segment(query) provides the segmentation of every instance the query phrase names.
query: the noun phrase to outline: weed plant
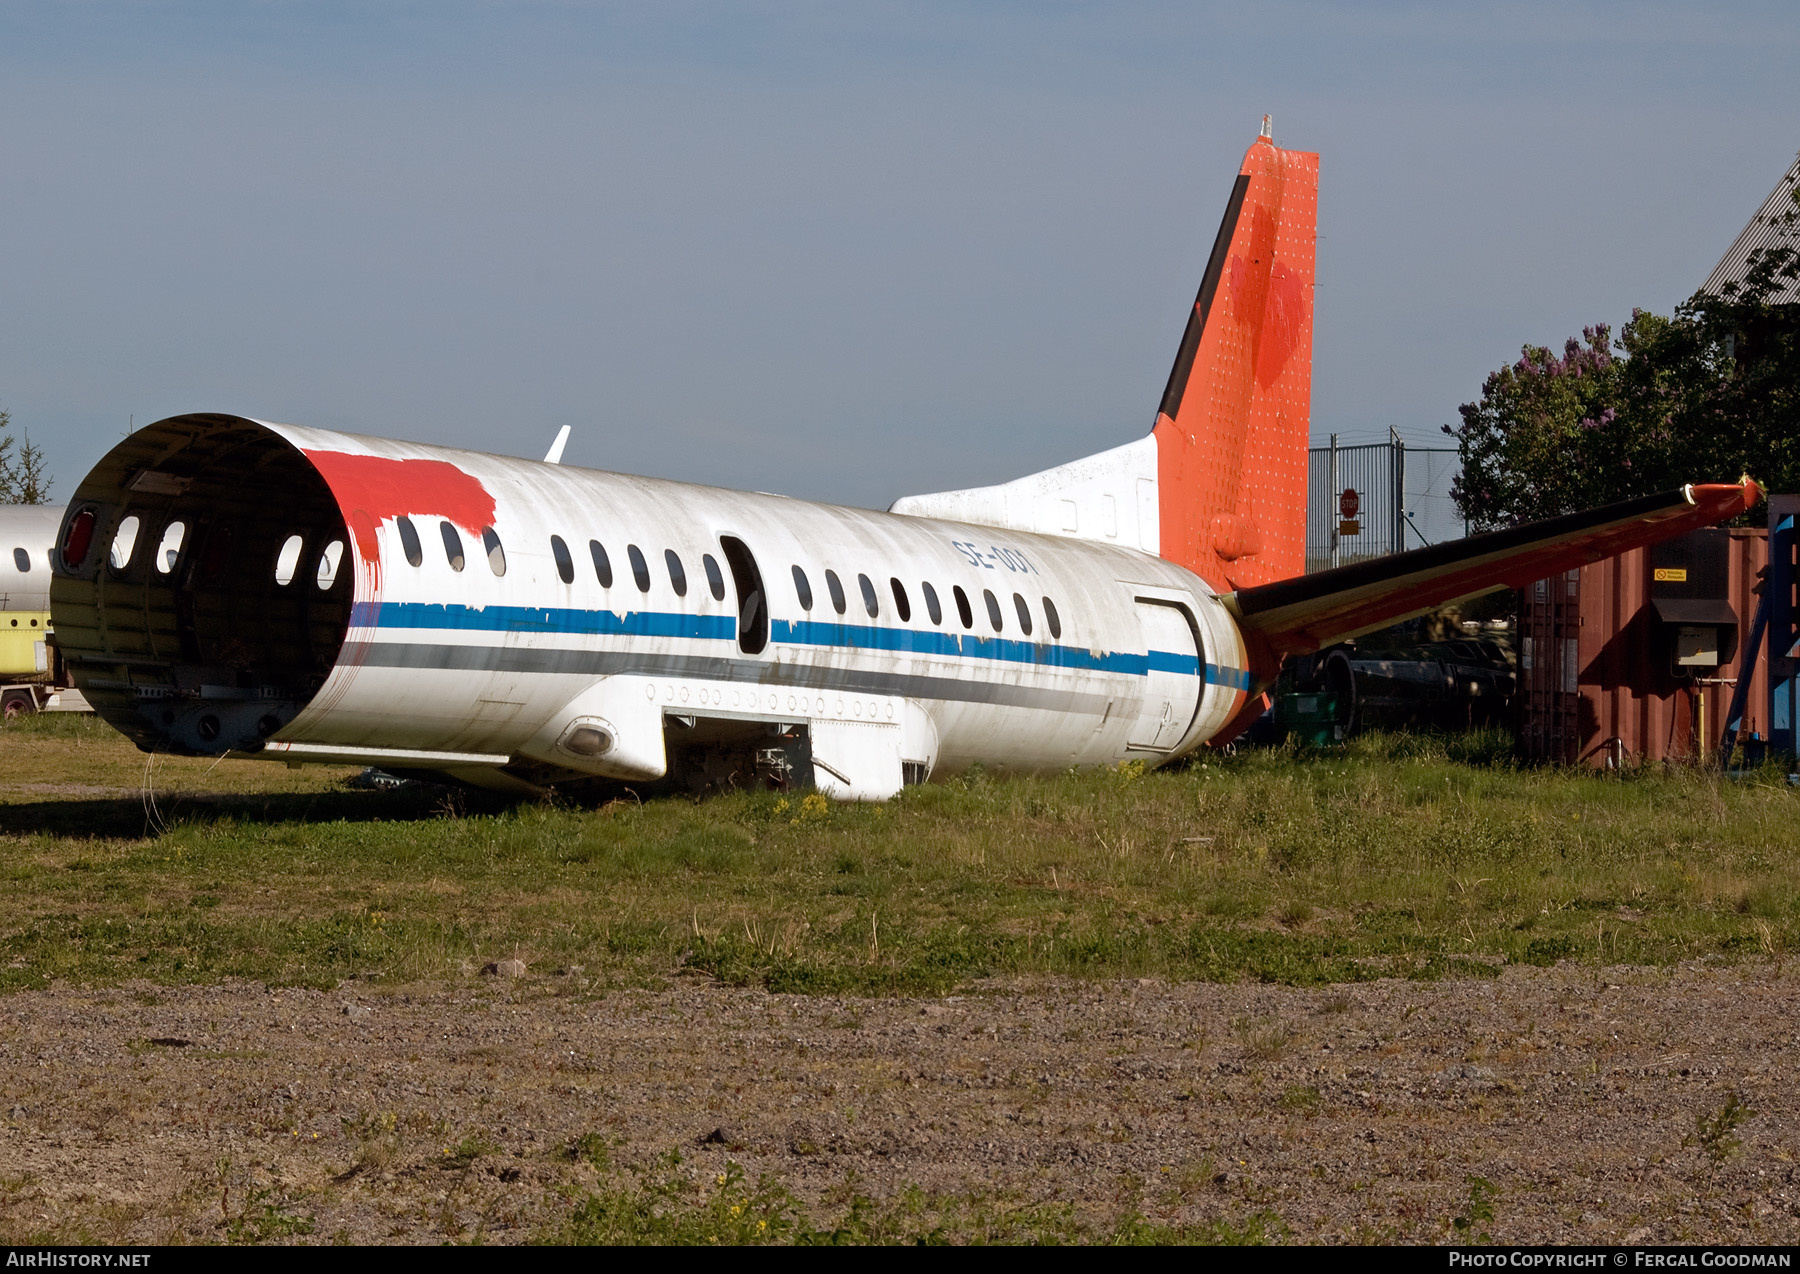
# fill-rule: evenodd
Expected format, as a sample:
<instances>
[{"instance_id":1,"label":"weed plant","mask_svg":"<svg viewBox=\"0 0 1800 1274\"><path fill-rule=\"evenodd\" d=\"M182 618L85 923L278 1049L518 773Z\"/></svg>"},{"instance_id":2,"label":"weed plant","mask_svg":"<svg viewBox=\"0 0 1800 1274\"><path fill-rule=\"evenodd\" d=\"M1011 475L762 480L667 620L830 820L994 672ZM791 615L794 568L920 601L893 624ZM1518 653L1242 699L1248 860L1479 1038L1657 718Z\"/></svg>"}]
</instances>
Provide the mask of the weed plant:
<instances>
[{"instance_id":1,"label":"weed plant","mask_svg":"<svg viewBox=\"0 0 1800 1274\"><path fill-rule=\"evenodd\" d=\"M1741 1092L1733 1090L1727 1094L1719 1108L1713 1112L1701 1111L1695 1114L1695 1133L1683 1140L1683 1145L1697 1145L1715 1167L1721 1167L1741 1150L1741 1140L1736 1134L1738 1128L1756 1114Z\"/></svg>"},{"instance_id":2,"label":"weed plant","mask_svg":"<svg viewBox=\"0 0 1800 1274\"><path fill-rule=\"evenodd\" d=\"M516 955L536 974L577 970L566 986L648 985L685 972L797 992L939 993L978 977L1030 975L1243 979L1310 984L1393 976L1489 975L1505 963L1550 964L1562 959L1643 964L1781 956L1800 932L1794 826L1800 803L1779 772L1738 781L1681 769L1615 774L1514 768L1503 737L1372 736L1333 751L1280 750L1205 756L1182 768L1146 772L1140 767L1023 779L979 770L914 789L883 805L835 805L814 794L756 793L579 808L548 804L486 806L429 788L376 793L345 788L348 771L293 771L264 763L154 760L145 791L146 759L98 720L44 717L0 731L0 989L132 979L193 982L235 977L327 987L349 976L435 980Z\"/></svg>"}]
</instances>

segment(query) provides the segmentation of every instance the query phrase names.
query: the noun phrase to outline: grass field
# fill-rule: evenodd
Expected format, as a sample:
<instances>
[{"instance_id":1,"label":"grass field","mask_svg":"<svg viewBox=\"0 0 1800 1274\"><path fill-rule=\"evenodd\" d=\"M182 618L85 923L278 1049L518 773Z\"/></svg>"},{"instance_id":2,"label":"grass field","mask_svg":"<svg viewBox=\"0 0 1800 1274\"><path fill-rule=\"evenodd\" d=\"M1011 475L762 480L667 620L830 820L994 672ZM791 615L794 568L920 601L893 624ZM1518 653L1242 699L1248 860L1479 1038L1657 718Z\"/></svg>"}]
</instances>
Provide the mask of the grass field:
<instances>
[{"instance_id":1,"label":"grass field","mask_svg":"<svg viewBox=\"0 0 1800 1274\"><path fill-rule=\"evenodd\" d=\"M973 773L912 790L884 806L834 806L818 796L760 794L579 809L532 805L483 809L432 788L373 793L345 788L350 771L145 758L96 719L51 715L0 732L1 989L125 980L200 982L236 977L325 987L349 978L439 980L518 956L535 972L579 969L590 985L652 984L683 967L787 991L939 992L980 976L1030 974L1319 983L1385 977L1483 976L1504 962L1548 964L1564 958L1654 965L1693 957L1754 958L1785 952L1800 932L1799 799L1777 772L1738 781L1683 771L1617 776L1512 769L1499 739L1366 738L1339 752L1216 755L1174 772L1106 771L1027 780Z\"/></svg>"}]
</instances>

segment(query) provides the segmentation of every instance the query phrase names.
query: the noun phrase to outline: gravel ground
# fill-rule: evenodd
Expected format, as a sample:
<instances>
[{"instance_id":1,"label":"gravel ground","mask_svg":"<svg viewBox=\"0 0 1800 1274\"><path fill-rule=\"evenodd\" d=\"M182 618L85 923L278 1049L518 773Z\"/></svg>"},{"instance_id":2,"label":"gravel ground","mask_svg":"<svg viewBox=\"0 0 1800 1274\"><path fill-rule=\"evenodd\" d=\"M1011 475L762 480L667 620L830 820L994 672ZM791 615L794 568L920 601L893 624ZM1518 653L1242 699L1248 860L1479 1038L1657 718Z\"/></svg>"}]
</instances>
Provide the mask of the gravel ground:
<instances>
[{"instance_id":1,"label":"gravel ground","mask_svg":"<svg viewBox=\"0 0 1800 1274\"><path fill-rule=\"evenodd\" d=\"M1024 1204L1067 1201L1100 1223L1134 1209L1159 1222L1274 1217L1294 1241L1450 1241L1457 1215L1502 1242L1800 1241L1800 1125L1791 1062L1800 1038L1799 975L1767 964L1672 969L1508 968L1498 978L1296 989L1255 985L1041 982L982 985L947 999L788 997L679 977L666 990L592 992L576 970L396 989L351 982L329 993L257 986L58 988L0 999L0 1234L10 1241L86 1236L107 1241L523 1241L552 1229L600 1175L568 1147L589 1132L609 1140L615 1170L632 1170L680 1148L687 1173L771 1173L823 1214L848 1177L879 1199L909 1186ZM1492 1183L1490 1208L1470 1210L1472 1176ZM1755 1113L1720 1119L1734 1093Z\"/></svg>"}]
</instances>

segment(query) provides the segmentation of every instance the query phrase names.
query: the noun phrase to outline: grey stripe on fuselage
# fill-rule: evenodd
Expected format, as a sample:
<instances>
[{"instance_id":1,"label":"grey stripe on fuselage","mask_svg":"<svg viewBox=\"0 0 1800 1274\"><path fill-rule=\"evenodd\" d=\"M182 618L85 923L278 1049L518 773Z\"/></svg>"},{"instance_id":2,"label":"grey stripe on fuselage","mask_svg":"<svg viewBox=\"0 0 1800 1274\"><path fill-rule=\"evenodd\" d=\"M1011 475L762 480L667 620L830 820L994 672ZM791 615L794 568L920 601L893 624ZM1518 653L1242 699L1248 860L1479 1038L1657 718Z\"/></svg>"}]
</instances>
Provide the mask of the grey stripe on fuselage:
<instances>
[{"instance_id":1,"label":"grey stripe on fuselage","mask_svg":"<svg viewBox=\"0 0 1800 1274\"><path fill-rule=\"evenodd\" d=\"M1102 715L1117 696L952 678L711 657L628 652L387 642L348 642L339 661L346 666L531 673L559 675L675 677L836 692L860 693L955 702L965 702Z\"/></svg>"}]
</instances>

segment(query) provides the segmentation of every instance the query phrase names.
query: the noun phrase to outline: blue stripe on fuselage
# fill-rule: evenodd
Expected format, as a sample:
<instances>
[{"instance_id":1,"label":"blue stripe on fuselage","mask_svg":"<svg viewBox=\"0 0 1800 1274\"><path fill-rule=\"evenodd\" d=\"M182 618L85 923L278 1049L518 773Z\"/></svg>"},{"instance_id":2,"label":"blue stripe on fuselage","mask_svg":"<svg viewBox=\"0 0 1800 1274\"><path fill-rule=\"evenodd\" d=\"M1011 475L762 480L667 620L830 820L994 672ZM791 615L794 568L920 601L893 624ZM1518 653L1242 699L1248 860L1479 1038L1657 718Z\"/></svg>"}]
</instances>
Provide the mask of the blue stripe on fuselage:
<instances>
[{"instance_id":1,"label":"blue stripe on fuselage","mask_svg":"<svg viewBox=\"0 0 1800 1274\"><path fill-rule=\"evenodd\" d=\"M1248 670L1225 667L1209 663L1205 665L1205 679L1208 683L1221 685L1227 688L1248 693L1252 687L1252 679Z\"/></svg>"},{"instance_id":2,"label":"blue stripe on fuselage","mask_svg":"<svg viewBox=\"0 0 1800 1274\"><path fill-rule=\"evenodd\" d=\"M1248 672L1208 663L1203 668L1194 656L1172 652L1103 652L1082 648L1001 638L834 622L773 620L770 640L780 643L838 649L862 649L923 654L1142 676L1153 670L1205 678L1206 682L1248 691ZM729 641L737 637L734 617L651 611L618 613L607 610L505 606L472 607L453 603L383 602L375 606L360 602L352 608L351 626L380 629L660 637Z\"/></svg>"},{"instance_id":3,"label":"blue stripe on fuselage","mask_svg":"<svg viewBox=\"0 0 1800 1274\"><path fill-rule=\"evenodd\" d=\"M799 645L906 652L1121 673L1144 676L1150 664L1147 656L1133 653L1109 652L1000 638L812 620L793 622L776 620L772 623L771 640ZM1188 657L1185 671L1192 676L1197 671L1195 659Z\"/></svg>"},{"instance_id":4,"label":"blue stripe on fuselage","mask_svg":"<svg viewBox=\"0 0 1800 1274\"><path fill-rule=\"evenodd\" d=\"M771 639L793 644L931 654L1143 676L1154 670L1204 678L1206 682L1248 692L1252 680L1247 671L1208 663L1203 668L1196 656L1156 650L1143 655L1124 652L1099 652L1083 648L949 633L818 621L777 621L772 624Z\"/></svg>"},{"instance_id":5,"label":"blue stripe on fuselage","mask_svg":"<svg viewBox=\"0 0 1800 1274\"><path fill-rule=\"evenodd\" d=\"M456 604L382 602L373 624L366 603L353 608L352 625L392 629L540 633L575 635L619 635L717 640L735 640L736 626L733 617L700 615L677 612L628 612L509 606L472 607Z\"/></svg>"}]
</instances>

